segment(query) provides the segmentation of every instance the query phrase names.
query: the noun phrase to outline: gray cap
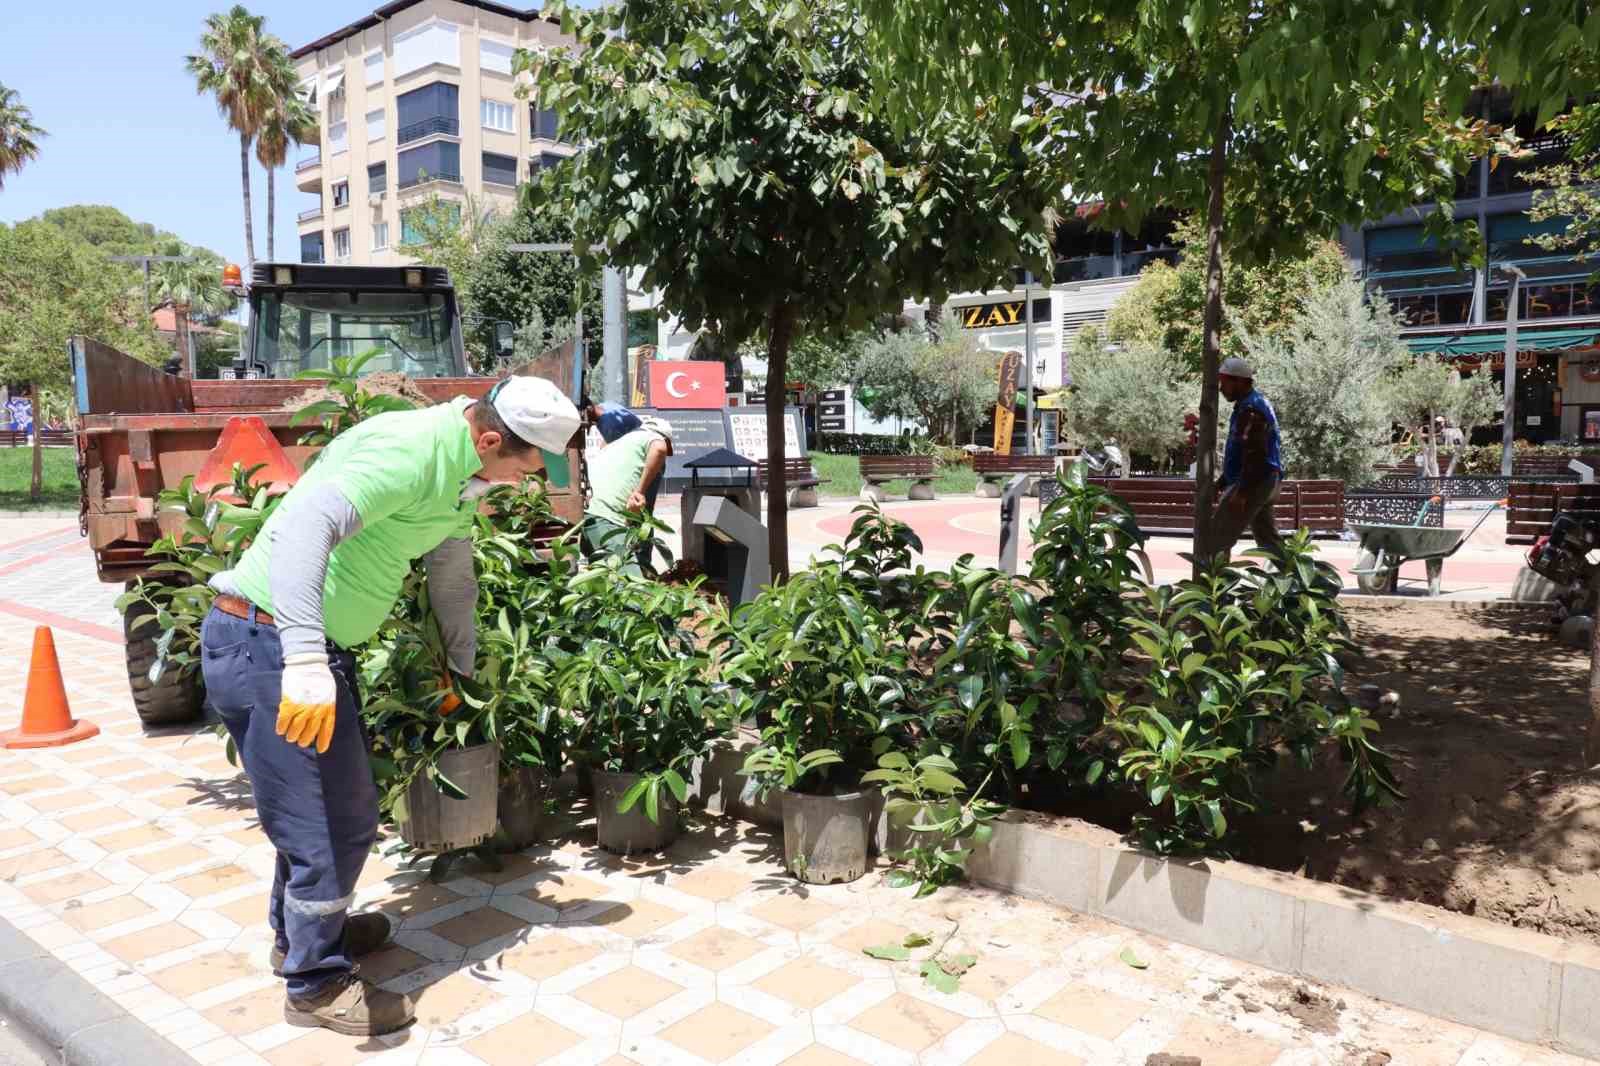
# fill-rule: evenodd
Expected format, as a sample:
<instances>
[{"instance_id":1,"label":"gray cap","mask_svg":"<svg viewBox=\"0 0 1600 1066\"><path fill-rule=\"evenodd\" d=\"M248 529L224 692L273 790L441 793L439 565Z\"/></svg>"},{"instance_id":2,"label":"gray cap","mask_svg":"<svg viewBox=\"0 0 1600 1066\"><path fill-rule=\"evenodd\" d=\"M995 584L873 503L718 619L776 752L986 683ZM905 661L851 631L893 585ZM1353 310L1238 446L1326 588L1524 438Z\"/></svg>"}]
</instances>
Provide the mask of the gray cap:
<instances>
[{"instance_id":1,"label":"gray cap","mask_svg":"<svg viewBox=\"0 0 1600 1066\"><path fill-rule=\"evenodd\" d=\"M1219 374L1253 381L1254 375L1253 368L1244 359L1237 357L1231 357L1223 361L1219 369Z\"/></svg>"}]
</instances>

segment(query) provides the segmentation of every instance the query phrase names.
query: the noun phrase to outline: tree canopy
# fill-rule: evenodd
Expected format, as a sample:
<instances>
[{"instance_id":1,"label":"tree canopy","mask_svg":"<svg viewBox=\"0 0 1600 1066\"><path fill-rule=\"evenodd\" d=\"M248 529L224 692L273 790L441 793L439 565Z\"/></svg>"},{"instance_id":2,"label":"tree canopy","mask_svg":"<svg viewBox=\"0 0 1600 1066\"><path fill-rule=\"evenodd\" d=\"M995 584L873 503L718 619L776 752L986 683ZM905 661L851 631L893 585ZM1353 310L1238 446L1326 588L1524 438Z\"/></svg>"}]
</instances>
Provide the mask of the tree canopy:
<instances>
[{"instance_id":1,"label":"tree canopy","mask_svg":"<svg viewBox=\"0 0 1600 1066\"><path fill-rule=\"evenodd\" d=\"M562 135L587 149L540 182L539 195L572 223L575 243L592 270L602 255L618 268L642 268L644 287L662 292L662 303L692 330L714 322L732 347L763 332L769 343L769 379L785 379L790 341L807 333L843 334L900 309L903 300L992 287L1019 264L1040 265L1048 253L1042 214L1059 191L1033 162L1044 123L1039 116L928 108L912 133L896 130L874 98L865 24L847 0L800 4L779 0L688 0L673 4L629 0L592 11L560 2L552 8L576 48L518 54L515 70L532 72L541 105L557 110ZM782 468L783 391L769 388L769 526L774 574L787 575L788 559Z\"/></svg>"}]
</instances>

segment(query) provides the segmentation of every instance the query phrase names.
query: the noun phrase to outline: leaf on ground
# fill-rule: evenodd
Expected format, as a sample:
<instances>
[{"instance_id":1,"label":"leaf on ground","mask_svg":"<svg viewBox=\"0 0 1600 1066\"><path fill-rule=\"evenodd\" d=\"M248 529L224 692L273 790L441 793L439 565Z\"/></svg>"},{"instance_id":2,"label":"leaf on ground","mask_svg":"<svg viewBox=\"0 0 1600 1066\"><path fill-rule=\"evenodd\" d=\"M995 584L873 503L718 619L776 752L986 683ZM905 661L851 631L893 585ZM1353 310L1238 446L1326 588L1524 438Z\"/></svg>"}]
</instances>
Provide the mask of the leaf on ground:
<instances>
[{"instance_id":1,"label":"leaf on ground","mask_svg":"<svg viewBox=\"0 0 1600 1066\"><path fill-rule=\"evenodd\" d=\"M959 978L945 971L940 964L932 960L927 960L921 964L921 974L928 985L934 989L944 994L955 994L959 988Z\"/></svg>"},{"instance_id":2,"label":"leaf on ground","mask_svg":"<svg viewBox=\"0 0 1600 1066\"><path fill-rule=\"evenodd\" d=\"M931 937L922 933L911 933L903 940L903 946L909 949L931 945L932 941Z\"/></svg>"},{"instance_id":3,"label":"leaf on ground","mask_svg":"<svg viewBox=\"0 0 1600 1066\"><path fill-rule=\"evenodd\" d=\"M1119 954L1120 961L1135 969L1143 970L1148 968L1149 964L1138 957L1135 953L1132 947L1125 947Z\"/></svg>"},{"instance_id":4,"label":"leaf on ground","mask_svg":"<svg viewBox=\"0 0 1600 1066\"><path fill-rule=\"evenodd\" d=\"M948 974L958 977L969 971L977 963L977 956L970 954L961 954L940 959L940 966Z\"/></svg>"},{"instance_id":5,"label":"leaf on ground","mask_svg":"<svg viewBox=\"0 0 1600 1066\"><path fill-rule=\"evenodd\" d=\"M864 953L873 958L888 961L904 961L910 959L910 953L908 949L898 944L880 944L863 948Z\"/></svg>"},{"instance_id":6,"label":"leaf on ground","mask_svg":"<svg viewBox=\"0 0 1600 1066\"><path fill-rule=\"evenodd\" d=\"M905 888L917 884L919 880L915 874L903 869L893 869L888 872L886 879L891 888Z\"/></svg>"}]
</instances>

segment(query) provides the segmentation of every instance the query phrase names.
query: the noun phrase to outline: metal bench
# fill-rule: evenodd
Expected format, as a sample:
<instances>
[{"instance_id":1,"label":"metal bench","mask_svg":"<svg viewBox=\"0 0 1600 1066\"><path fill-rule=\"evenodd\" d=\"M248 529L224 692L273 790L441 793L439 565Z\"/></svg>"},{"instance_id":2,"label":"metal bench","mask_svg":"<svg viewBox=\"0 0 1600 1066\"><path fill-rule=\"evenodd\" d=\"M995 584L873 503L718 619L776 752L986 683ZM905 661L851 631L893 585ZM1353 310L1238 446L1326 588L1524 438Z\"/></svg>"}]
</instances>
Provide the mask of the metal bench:
<instances>
[{"instance_id":1,"label":"metal bench","mask_svg":"<svg viewBox=\"0 0 1600 1066\"><path fill-rule=\"evenodd\" d=\"M818 507L817 486L828 481L817 476L808 457L785 457L782 466L789 508ZM770 466L766 460L757 462L757 479L764 492L767 485Z\"/></svg>"},{"instance_id":2,"label":"metal bench","mask_svg":"<svg viewBox=\"0 0 1600 1066\"><path fill-rule=\"evenodd\" d=\"M1057 460L1051 456L1015 455L981 453L974 456L973 465L979 479L974 494L981 498L999 498L1002 494L1002 481L1008 477L1019 474L1027 475L1030 479L1027 488L1027 495L1037 495L1040 481L1052 478L1057 471Z\"/></svg>"},{"instance_id":3,"label":"metal bench","mask_svg":"<svg viewBox=\"0 0 1600 1066\"><path fill-rule=\"evenodd\" d=\"M872 456L864 455L859 457L860 473L862 479L861 498L875 502L882 502L888 497L881 484L890 480L909 479L913 481L908 494L910 500L935 500L933 481L935 473L935 462L933 456Z\"/></svg>"}]
</instances>

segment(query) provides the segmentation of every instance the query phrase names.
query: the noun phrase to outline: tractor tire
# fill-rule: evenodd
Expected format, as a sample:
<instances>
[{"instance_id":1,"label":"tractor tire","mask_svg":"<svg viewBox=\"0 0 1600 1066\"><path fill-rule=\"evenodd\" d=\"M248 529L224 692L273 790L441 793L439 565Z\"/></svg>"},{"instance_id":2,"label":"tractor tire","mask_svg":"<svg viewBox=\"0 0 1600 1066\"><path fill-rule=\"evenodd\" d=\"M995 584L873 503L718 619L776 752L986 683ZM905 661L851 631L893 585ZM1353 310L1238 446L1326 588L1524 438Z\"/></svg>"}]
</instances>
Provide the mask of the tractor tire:
<instances>
[{"instance_id":1,"label":"tractor tire","mask_svg":"<svg viewBox=\"0 0 1600 1066\"><path fill-rule=\"evenodd\" d=\"M125 654L131 691L137 714L144 725L152 727L186 724L197 720L202 716L203 694L201 681L197 674L182 675L175 669L169 669L153 684L148 675L157 658L157 635L150 625L134 631L133 625L140 618L152 613L147 605L135 603L124 613Z\"/></svg>"}]
</instances>

